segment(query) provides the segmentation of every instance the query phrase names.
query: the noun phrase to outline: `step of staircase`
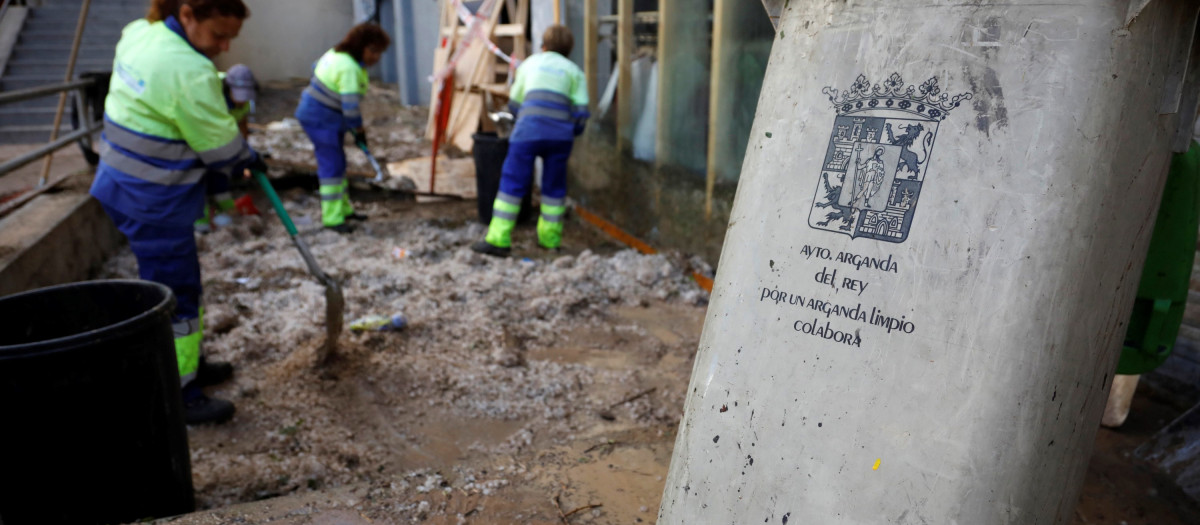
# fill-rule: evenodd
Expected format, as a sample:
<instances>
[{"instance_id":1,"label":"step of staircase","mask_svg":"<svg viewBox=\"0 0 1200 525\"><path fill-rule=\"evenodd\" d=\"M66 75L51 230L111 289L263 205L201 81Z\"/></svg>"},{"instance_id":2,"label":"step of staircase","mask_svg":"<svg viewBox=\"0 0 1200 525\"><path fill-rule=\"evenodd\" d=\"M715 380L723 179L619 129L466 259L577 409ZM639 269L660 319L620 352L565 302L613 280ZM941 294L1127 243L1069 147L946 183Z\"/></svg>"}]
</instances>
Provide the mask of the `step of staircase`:
<instances>
[{"instance_id":1,"label":"step of staircase","mask_svg":"<svg viewBox=\"0 0 1200 525\"><path fill-rule=\"evenodd\" d=\"M39 6L31 8L5 70L0 72L0 91L17 90L63 82L82 2L78 0L43 0ZM145 14L148 2L144 0L94 0L90 6L73 76L86 72L111 70L115 48L124 27ZM60 95L56 94L0 107L0 143L35 143L48 141ZM60 132L70 132L69 105Z\"/></svg>"},{"instance_id":2,"label":"step of staircase","mask_svg":"<svg viewBox=\"0 0 1200 525\"><path fill-rule=\"evenodd\" d=\"M0 127L0 142L7 144L37 144L49 142L53 115L51 115L50 124L31 126L6 126ZM72 131L71 124L67 123L60 126L59 137Z\"/></svg>"},{"instance_id":3,"label":"step of staircase","mask_svg":"<svg viewBox=\"0 0 1200 525\"><path fill-rule=\"evenodd\" d=\"M53 105L48 105L40 107L10 107L0 106L0 128L11 126L20 126L43 125L47 122L52 122L56 109L57 99Z\"/></svg>"}]
</instances>

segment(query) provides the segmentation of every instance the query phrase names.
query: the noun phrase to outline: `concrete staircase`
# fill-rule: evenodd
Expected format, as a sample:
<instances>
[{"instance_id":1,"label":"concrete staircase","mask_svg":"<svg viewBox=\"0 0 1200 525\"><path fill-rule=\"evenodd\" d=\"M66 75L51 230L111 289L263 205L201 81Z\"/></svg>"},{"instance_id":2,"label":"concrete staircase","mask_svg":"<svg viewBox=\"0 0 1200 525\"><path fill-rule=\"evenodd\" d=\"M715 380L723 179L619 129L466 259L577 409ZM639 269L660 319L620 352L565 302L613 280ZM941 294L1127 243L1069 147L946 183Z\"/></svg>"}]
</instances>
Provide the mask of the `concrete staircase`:
<instances>
[{"instance_id":1,"label":"concrete staircase","mask_svg":"<svg viewBox=\"0 0 1200 525\"><path fill-rule=\"evenodd\" d=\"M0 75L0 91L9 91L62 82L69 58L74 31L83 0L43 0L31 2L30 11L5 69ZM124 26L134 19L145 15L147 0L92 0L74 75L91 71L107 71L111 69L115 47ZM47 142L50 136L58 95L0 106L0 144L22 144ZM71 128L68 105L59 134Z\"/></svg>"}]
</instances>

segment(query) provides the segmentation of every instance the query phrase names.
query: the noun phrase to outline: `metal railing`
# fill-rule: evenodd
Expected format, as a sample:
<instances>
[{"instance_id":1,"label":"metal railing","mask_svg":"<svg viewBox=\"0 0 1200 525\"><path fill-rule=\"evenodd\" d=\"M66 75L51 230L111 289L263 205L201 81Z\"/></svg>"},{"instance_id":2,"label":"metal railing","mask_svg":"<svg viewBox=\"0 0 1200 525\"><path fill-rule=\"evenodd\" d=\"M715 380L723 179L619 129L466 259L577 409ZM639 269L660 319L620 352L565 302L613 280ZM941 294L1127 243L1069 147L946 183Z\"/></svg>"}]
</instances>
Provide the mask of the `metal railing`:
<instances>
[{"instance_id":1,"label":"metal railing","mask_svg":"<svg viewBox=\"0 0 1200 525\"><path fill-rule=\"evenodd\" d=\"M0 178L47 155L101 130L104 124L102 120L92 122L90 113L84 109L85 91L95 83L96 79L86 79L66 83L42 86L9 92L0 92L0 105L12 103L72 91L76 91L75 104L83 127L37 148L0 164Z\"/></svg>"},{"instance_id":2,"label":"metal railing","mask_svg":"<svg viewBox=\"0 0 1200 525\"><path fill-rule=\"evenodd\" d=\"M67 66L62 83L0 94L0 105L58 93L59 99L48 143L31 151L0 164L0 178L38 159L45 160L37 186L0 207L1 217L65 180L66 175L49 181L54 152L72 143L85 138L103 127L103 121L94 122L88 112L84 111L85 90L93 85L95 79L72 81L76 61L92 0L83 0L77 21ZM82 120L82 128L61 137L59 133L68 93L73 90L77 91L75 102ZM0 7L0 15L5 11L11 2L19 2L24 4L24 0L0 0L4 2Z\"/></svg>"}]
</instances>

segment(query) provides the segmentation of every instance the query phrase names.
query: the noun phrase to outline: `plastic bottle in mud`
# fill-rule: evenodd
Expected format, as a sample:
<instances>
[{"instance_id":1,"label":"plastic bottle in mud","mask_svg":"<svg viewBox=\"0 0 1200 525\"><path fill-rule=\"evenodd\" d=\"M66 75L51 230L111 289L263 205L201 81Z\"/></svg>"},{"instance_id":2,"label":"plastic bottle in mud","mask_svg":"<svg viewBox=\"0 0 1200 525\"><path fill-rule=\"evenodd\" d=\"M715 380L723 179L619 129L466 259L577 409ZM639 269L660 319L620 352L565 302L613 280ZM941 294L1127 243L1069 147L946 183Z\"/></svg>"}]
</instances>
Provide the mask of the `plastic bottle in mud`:
<instances>
[{"instance_id":1,"label":"plastic bottle in mud","mask_svg":"<svg viewBox=\"0 0 1200 525\"><path fill-rule=\"evenodd\" d=\"M401 313L396 313L390 317L375 315L371 315L360 318L350 323L349 328L353 331L397 331L401 330L407 326L407 318Z\"/></svg>"}]
</instances>

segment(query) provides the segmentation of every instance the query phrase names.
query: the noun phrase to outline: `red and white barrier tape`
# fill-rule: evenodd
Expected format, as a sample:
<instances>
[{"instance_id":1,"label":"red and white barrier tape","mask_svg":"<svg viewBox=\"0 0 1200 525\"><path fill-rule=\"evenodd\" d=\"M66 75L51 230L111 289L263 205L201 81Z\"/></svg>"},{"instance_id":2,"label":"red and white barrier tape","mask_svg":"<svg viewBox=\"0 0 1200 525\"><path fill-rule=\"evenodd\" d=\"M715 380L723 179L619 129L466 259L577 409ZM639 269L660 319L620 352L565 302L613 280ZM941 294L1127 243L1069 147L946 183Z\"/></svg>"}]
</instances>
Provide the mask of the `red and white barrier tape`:
<instances>
[{"instance_id":1,"label":"red and white barrier tape","mask_svg":"<svg viewBox=\"0 0 1200 525\"><path fill-rule=\"evenodd\" d=\"M497 57L509 64L510 70L518 67L521 61L505 53L493 42L482 34L482 21L489 17L494 6L494 0L486 0L476 13L471 13L460 0L451 0L460 20L467 25L467 33L445 66L429 78L430 83L437 83L452 73L458 61L473 42L475 38L482 38L484 45ZM441 46L445 47L449 43L447 38L443 36Z\"/></svg>"}]
</instances>

